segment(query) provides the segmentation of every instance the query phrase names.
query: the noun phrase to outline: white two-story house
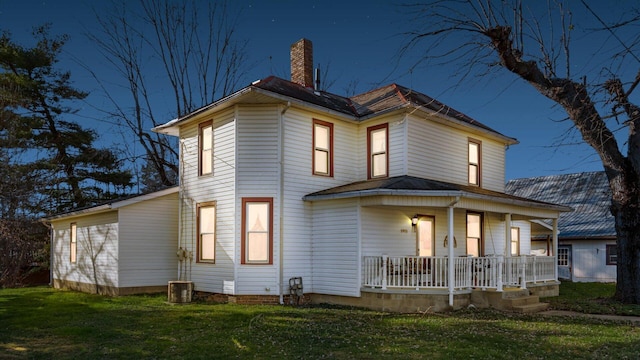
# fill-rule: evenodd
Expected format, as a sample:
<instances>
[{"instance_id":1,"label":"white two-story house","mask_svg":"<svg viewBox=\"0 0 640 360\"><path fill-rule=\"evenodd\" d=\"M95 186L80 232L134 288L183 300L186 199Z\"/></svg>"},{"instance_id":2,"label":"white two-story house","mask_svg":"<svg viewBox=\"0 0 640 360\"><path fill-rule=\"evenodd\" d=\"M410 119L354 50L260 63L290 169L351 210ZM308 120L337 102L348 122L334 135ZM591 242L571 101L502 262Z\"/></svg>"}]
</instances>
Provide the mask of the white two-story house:
<instances>
[{"instance_id":1,"label":"white two-story house","mask_svg":"<svg viewBox=\"0 0 640 360\"><path fill-rule=\"evenodd\" d=\"M503 294L523 293L525 306L533 297L555 295L558 291L556 259L559 214L570 208L505 194L505 149L518 142L425 95L395 84L348 98L314 89L312 47L305 38L291 46L291 81L275 77L265 78L190 114L157 127L154 131L180 138L180 184L178 188L46 218L52 229L52 285L110 294L122 294L165 289L170 280L188 281L198 293L209 293L222 300L249 303L283 303L303 297L304 301L353 305L392 311L420 311L459 308L469 305L508 307L500 302ZM531 256L531 227L545 226L552 235L550 256Z\"/></svg>"},{"instance_id":2,"label":"white two-story house","mask_svg":"<svg viewBox=\"0 0 640 360\"><path fill-rule=\"evenodd\" d=\"M407 311L464 307L474 301L473 291L503 292L515 287L543 295L557 294L557 273L555 256L531 257L531 220L551 219L553 239L557 239L557 217L569 208L505 194L505 149L518 142L425 95L395 84L348 98L314 89L311 41L303 39L291 46L292 81L269 76L190 114L157 127L154 131L180 138L180 171L178 247L183 250L179 278L193 282L196 291L217 294L246 302L287 302L291 282L300 283L307 301L357 305L380 309Z\"/></svg>"}]
</instances>

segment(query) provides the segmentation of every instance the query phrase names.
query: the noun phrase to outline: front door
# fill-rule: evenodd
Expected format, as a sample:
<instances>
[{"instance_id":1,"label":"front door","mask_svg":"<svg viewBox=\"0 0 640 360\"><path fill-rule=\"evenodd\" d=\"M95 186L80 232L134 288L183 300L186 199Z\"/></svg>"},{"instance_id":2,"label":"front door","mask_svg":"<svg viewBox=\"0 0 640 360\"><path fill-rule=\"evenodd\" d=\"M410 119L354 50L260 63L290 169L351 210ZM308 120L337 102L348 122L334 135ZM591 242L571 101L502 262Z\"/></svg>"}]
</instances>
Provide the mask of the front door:
<instances>
[{"instance_id":1,"label":"front door","mask_svg":"<svg viewBox=\"0 0 640 360\"><path fill-rule=\"evenodd\" d=\"M417 228L416 254L419 256L435 256L435 218L431 216L421 216L418 221Z\"/></svg>"},{"instance_id":2,"label":"front door","mask_svg":"<svg viewBox=\"0 0 640 360\"><path fill-rule=\"evenodd\" d=\"M557 256L558 266L558 277L562 279L571 279L572 253L572 249L570 245L558 246L558 252Z\"/></svg>"}]
</instances>

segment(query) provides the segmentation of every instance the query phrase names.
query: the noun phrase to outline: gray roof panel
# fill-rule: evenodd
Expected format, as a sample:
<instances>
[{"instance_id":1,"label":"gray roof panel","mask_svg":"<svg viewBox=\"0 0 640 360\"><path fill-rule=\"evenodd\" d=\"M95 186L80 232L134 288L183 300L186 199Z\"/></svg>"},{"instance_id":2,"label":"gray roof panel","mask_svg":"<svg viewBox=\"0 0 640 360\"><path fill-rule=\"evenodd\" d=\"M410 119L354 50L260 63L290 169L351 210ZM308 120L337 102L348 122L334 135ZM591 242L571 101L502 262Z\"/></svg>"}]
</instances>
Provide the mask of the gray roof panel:
<instances>
[{"instance_id":1,"label":"gray roof panel","mask_svg":"<svg viewBox=\"0 0 640 360\"><path fill-rule=\"evenodd\" d=\"M518 179L510 180L506 185L506 192L515 195L568 206L575 210L571 213L561 213L558 224L561 238L607 238L616 236L614 219L610 211L610 201L611 193L605 172L584 172L586 173L567 174Z\"/></svg>"}]
</instances>

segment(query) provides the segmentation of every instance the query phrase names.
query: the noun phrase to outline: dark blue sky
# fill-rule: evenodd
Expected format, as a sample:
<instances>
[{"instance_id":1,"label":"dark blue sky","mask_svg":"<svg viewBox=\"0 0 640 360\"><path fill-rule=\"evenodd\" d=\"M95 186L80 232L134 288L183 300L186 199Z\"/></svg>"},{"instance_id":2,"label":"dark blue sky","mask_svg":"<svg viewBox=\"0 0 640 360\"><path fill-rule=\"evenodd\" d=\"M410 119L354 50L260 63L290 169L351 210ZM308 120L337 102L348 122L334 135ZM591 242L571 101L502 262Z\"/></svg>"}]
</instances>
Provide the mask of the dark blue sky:
<instances>
[{"instance_id":1,"label":"dark blue sky","mask_svg":"<svg viewBox=\"0 0 640 360\"><path fill-rule=\"evenodd\" d=\"M562 111L521 81L506 72L487 78L473 77L462 82L452 76L459 70L459 65L422 67L408 72L410 61L397 61L398 50L406 38L398 34L409 27L406 11L392 2L375 0L363 1L261 1L239 0L230 3L231 9L241 11L238 36L249 40L249 59L254 65L241 84L272 75L289 78L289 46L302 37L312 40L314 47L314 62L322 68L329 64L329 73L322 75L335 82L330 92L344 95L349 84L357 84L356 91L361 92L393 82L409 87L438 99L504 134L518 139L521 143L507 149L507 179L565 173L600 170L602 166L594 151L585 145L554 146L570 128L570 122L557 122L565 117ZM100 9L106 2L72 0L66 1L0 0L0 29L11 31L15 39L29 45L31 27L47 22L52 23L54 34L66 33L71 36L60 65L71 70L77 88L93 93L77 116L100 130L104 142L118 144L125 141L117 128L103 119L91 107L106 106L95 81L76 61L87 64L107 78L112 76L96 48L84 34L96 31L93 8ZM602 43L588 42L587 29L597 27L596 19L583 11L576 11L574 16L576 25L574 40L589 44L575 49L577 72L600 65L592 54L603 51ZM609 2L590 1L610 20L613 9L636 3L614 0ZM570 1L574 7L580 6L579 1Z\"/></svg>"}]
</instances>

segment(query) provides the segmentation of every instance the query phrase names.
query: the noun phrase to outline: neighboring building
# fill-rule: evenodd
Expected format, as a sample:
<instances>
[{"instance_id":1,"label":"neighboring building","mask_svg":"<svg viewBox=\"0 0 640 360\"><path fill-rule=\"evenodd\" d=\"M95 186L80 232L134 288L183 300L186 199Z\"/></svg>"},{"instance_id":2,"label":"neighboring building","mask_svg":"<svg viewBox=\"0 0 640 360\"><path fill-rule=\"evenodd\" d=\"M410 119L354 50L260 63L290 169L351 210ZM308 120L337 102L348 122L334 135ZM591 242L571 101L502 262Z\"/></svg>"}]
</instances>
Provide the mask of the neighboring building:
<instances>
[{"instance_id":1,"label":"neighboring building","mask_svg":"<svg viewBox=\"0 0 640 360\"><path fill-rule=\"evenodd\" d=\"M51 227L51 269L52 285L57 288L66 288L111 295L122 295L136 293L166 291L168 281L176 278L178 270L178 260L176 255L178 234L178 188L174 187L154 193L138 196L64 214L54 216L44 219Z\"/></svg>"},{"instance_id":2,"label":"neighboring building","mask_svg":"<svg viewBox=\"0 0 640 360\"><path fill-rule=\"evenodd\" d=\"M558 258L559 277L578 282L616 282L616 240L615 221L610 211L611 194L606 174L602 171L518 179L509 181L506 186L506 192L515 195L568 206L575 211L561 214L559 221ZM548 254L552 250L547 240L550 232L542 226L535 227L532 235L532 249L541 254Z\"/></svg>"},{"instance_id":3,"label":"neighboring building","mask_svg":"<svg viewBox=\"0 0 640 360\"><path fill-rule=\"evenodd\" d=\"M471 301L473 289L501 291L508 287L521 287L542 295L557 294L555 257L531 257L531 221L544 220L555 221L566 207L505 194L505 148L518 142L423 94L395 84L348 98L314 89L311 42L303 39L291 47L292 82L271 76L153 130L179 138L181 174L179 247L187 252L182 280L192 280L196 291L212 293L241 302L284 302L290 290L289 279L302 278L303 290L310 301L357 305L380 309L406 311L466 307Z\"/></svg>"}]
</instances>

